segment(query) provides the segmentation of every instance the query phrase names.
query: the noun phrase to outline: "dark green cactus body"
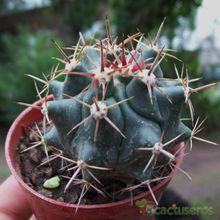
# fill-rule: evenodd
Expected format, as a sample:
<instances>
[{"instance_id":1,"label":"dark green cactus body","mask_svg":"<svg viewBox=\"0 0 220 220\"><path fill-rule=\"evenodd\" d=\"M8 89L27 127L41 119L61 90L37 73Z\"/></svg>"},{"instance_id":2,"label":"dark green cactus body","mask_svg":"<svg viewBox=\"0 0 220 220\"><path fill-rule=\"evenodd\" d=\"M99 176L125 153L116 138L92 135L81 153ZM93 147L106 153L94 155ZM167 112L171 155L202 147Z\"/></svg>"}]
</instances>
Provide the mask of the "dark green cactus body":
<instances>
[{"instance_id":1,"label":"dark green cactus body","mask_svg":"<svg viewBox=\"0 0 220 220\"><path fill-rule=\"evenodd\" d=\"M142 151L137 148L153 148L156 144L161 142L161 136L163 135L163 143L171 140L179 135L180 136L166 147L167 151L178 143L190 138L191 134L191 130L180 121L181 108L185 100L184 90L182 86L168 85L164 82L160 84L158 80L154 87L151 87L152 99L146 85L137 77L127 77L122 76L115 69L115 75L119 74L118 81L116 76L111 79L103 102L106 107L131 97L131 99L113 107L108 109L106 117L113 123L111 124L103 118L100 121L96 139L94 141L97 120L93 118L89 119L72 131L70 130L91 115L91 109L78 102L81 101L91 106L94 102L94 98L98 93L98 101L102 100L102 85L96 86L94 78L85 76L81 76L67 73L64 83L56 82L51 82L50 87L55 99L47 103L48 107L48 114L52 121L54 126L45 136L46 143L61 149L75 160L83 161L87 164L99 167L109 168L112 169L108 171L100 170L95 170L94 175L101 181L104 179L119 179L127 184L145 180L151 177L153 166L153 162L144 173L143 172L152 154L152 151ZM100 69L101 62L100 49L89 47L85 47L77 64L72 70L72 72L94 73L94 69ZM142 53L145 59L158 55L145 47L141 47ZM154 73L156 77L163 77L163 73L158 65ZM81 175L88 181L92 181L86 170ZM136 56L137 62L142 58L139 52ZM157 160L164 159L164 155L160 154ZM78 101L65 95L66 94L76 98ZM138 70L134 73L136 74L142 70ZM88 90L84 90L88 85ZM117 130L113 125L117 126Z\"/></svg>"}]
</instances>

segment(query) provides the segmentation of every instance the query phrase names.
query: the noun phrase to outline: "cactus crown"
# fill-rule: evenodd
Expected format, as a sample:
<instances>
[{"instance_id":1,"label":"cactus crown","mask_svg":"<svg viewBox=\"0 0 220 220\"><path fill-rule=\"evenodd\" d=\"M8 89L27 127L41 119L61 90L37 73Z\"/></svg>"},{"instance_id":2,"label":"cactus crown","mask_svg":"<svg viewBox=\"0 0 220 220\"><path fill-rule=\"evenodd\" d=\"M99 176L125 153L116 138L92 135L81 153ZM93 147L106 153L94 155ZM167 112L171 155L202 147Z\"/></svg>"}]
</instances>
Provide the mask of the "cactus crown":
<instances>
[{"instance_id":1,"label":"cactus crown","mask_svg":"<svg viewBox=\"0 0 220 220\"><path fill-rule=\"evenodd\" d=\"M43 104L42 111L45 119L52 120L52 127L44 134L43 139L46 145L55 147L63 151L65 156L75 162L77 168L66 187L70 186L73 181L80 178L89 183L95 182L104 183L111 181L118 180L128 185L136 184L152 179L156 166L163 164L167 164L175 160L175 155L171 153L173 147L182 142L192 138L194 132L181 121L181 111L184 104L189 104L192 118L193 114L191 102L189 98L191 94L203 88L192 89L189 85L190 81L186 72L184 80L179 76L177 69L177 79L166 79L159 65L165 56L171 56L166 49L157 47L161 27L154 42L150 39L148 44L142 33L138 33L123 40L119 43L113 40L108 27L107 28L108 37L91 45L84 44L79 41L76 47L69 48L74 51L71 56L66 55L63 48L54 43L64 57L58 60L65 64L63 69L54 68L50 79L45 80L38 80L44 82L46 86L45 90L49 89L53 95L54 99ZM58 76L66 75L64 82L57 81Z\"/></svg>"}]
</instances>

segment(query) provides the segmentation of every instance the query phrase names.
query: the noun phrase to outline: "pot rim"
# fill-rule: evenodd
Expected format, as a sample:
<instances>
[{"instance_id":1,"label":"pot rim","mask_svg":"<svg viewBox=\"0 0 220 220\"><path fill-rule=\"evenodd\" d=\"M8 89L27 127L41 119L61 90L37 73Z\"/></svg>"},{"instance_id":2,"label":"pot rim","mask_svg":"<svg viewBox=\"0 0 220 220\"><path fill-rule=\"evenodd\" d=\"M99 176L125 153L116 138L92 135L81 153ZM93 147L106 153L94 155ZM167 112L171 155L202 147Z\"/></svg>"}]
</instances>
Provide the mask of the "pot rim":
<instances>
[{"instance_id":1,"label":"pot rim","mask_svg":"<svg viewBox=\"0 0 220 220\"><path fill-rule=\"evenodd\" d=\"M45 195L40 194L27 185L23 180L21 176L17 173L16 169L13 164L11 157L10 152L11 143L13 142L12 138L11 138L16 129L18 129L23 118L24 118L34 110L36 111L33 107L29 107L24 110L24 111L20 113L16 119L15 119L8 132L5 143L5 153L6 161L12 174L13 174L15 178L19 183L22 186L28 191L38 197L47 202L55 204L63 207L67 207L85 209L104 208L108 208L116 206L119 206L129 202L133 203L137 200L142 199L148 195L150 195L150 191L148 190L145 192L133 197L134 198L129 198L119 201L109 203L101 204L94 204L84 205L70 204L52 199L44 196ZM175 167L166 178L161 181L156 186L152 187L152 191L156 191L160 188L167 184L175 174L176 173L178 168L181 164L184 157L184 150L185 148L184 143L179 143L180 147L179 150L178 155L176 158L176 165ZM36 102L33 104L39 106L43 103L40 100ZM52 100L54 98L51 96L49 96L48 100ZM40 110L38 110L40 114Z\"/></svg>"}]
</instances>

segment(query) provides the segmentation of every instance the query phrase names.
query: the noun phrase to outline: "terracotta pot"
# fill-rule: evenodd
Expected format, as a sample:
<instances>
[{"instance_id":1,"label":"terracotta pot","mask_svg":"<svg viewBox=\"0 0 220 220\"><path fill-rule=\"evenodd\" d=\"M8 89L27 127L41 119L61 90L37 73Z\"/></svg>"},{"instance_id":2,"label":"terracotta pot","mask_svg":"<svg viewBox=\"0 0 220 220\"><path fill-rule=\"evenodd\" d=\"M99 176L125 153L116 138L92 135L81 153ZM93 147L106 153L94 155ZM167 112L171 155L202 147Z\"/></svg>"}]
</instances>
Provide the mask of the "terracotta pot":
<instances>
[{"instance_id":1,"label":"terracotta pot","mask_svg":"<svg viewBox=\"0 0 220 220\"><path fill-rule=\"evenodd\" d=\"M24 135L24 130L34 122L42 120L42 115L39 109L28 108L21 113L12 125L8 133L6 141L6 160L11 171L20 185L29 201L34 214L38 220L124 220L122 219L131 220L142 220L151 219L151 217L147 217L146 209L151 208L155 203L149 191L148 191L137 196L133 197L133 201L129 199L117 202L105 204L91 205L80 205L76 213L75 213L77 205L68 204L50 199L38 193L25 184L21 177L17 153L17 147L20 141L21 136ZM157 199L159 200L163 192L166 188L172 177L175 174L176 170L175 168L168 177L152 188L153 191ZM182 144L176 147L180 149L176 164L177 167L179 167L184 156L184 145ZM41 105L41 103L37 101L36 105Z\"/></svg>"}]
</instances>

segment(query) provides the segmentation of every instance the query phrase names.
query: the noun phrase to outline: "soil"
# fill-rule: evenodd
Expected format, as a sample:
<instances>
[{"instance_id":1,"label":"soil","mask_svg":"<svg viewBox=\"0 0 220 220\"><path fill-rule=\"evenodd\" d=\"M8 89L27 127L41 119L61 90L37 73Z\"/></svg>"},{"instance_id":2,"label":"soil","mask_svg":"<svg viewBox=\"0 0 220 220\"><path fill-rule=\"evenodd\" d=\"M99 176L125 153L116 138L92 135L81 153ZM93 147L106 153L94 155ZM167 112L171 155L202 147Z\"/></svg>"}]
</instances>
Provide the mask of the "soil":
<instances>
[{"instance_id":1,"label":"soil","mask_svg":"<svg viewBox=\"0 0 220 220\"><path fill-rule=\"evenodd\" d=\"M131 198L131 191L123 191L126 187L126 185L117 180L110 186L109 183L103 186L102 186L95 181L91 185L83 183L80 175L76 176L80 181L75 181L66 191L65 188L76 170L77 169L70 169L77 165L68 159L66 160L63 156L59 156L61 152L53 147L47 147L47 154L45 151L45 146L41 143L41 139L36 125L31 127L30 131L25 134L22 138L17 150L18 152L18 159L20 163L20 168L23 179L30 187L39 193L49 198L50 198L67 203L74 204L103 204L122 200L127 198ZM46 180L57 175L61 179L59 187L51 189L46 189L43 185ZM132 191L132 196L137 195L149 189L145 187L146 188L139 188ZM163 172L163 176L167 176L171 170L167 167ZM151 184L152 187L160 181ZM42 127L39 123L38 128ZM105 196L99 191L104 192ZM161 172L156 171L161 175Z\"/></svg>"}]
</instances>

